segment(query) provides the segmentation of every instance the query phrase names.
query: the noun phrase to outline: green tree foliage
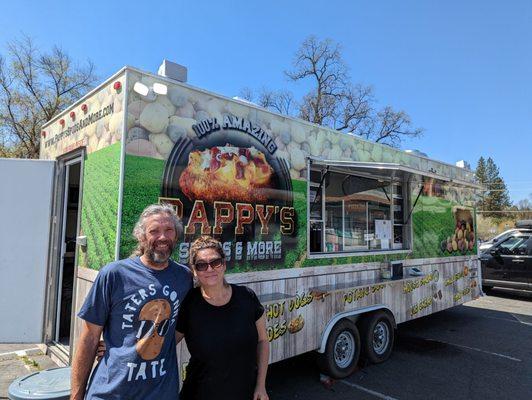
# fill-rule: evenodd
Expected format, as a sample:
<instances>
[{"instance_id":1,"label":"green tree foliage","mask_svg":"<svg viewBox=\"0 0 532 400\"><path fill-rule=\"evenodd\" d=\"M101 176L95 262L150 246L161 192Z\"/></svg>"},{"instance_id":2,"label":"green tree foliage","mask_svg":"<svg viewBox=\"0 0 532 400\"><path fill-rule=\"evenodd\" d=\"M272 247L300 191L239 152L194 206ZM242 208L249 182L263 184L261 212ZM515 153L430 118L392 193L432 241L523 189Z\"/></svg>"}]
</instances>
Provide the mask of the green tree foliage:
<instances>
[{"instance_id":1,"label":"green tree foliage","mask_svg":"<svg viewBox=\"0 0 532 400\"><path fill-rule=\"evenodd\" d=\"M95 80L94 69L93 65L90 61L83 67L75 65L67 53L57 47L53 47L51 51L45 52L37 48L32 40L28 36L7 44L7 51L5 55L0 54L0 157L14 157L35 158L39 157L41 126L82 96L91 88Z\"/></svg>"},{"instance_id":2,"label":"green tree foliage","mask_svg":"<svg viewBox=\"0 0 532 400\"><path fill-rule=\"evenodd\" d=\"M506 211L512 206L507 187L502 177L500 176L499 169L492 158L490 157L486 160L481 156L477 164L476 175L478 182L485 186L485 190L476 206L481 210L479 211L484 211L483 216L497 218L502 218L506 215L501 211Z\"/></svg>"},{"instance_id":3,"label":"green tree foliage","mask_svg":"<svg viewBox=\"0 0 532 400\"><path fill-rule=\"evenodd\" d=\"M478 161L477 166L475 172L477 181L484 186L487 187L488 181L487 183L486 170L486 163L485 158L481 156ZM485 208L485 199L484 192L483 194L479 199L476 205L479 210L484 210Z\"/></svg>"}]
</instances>

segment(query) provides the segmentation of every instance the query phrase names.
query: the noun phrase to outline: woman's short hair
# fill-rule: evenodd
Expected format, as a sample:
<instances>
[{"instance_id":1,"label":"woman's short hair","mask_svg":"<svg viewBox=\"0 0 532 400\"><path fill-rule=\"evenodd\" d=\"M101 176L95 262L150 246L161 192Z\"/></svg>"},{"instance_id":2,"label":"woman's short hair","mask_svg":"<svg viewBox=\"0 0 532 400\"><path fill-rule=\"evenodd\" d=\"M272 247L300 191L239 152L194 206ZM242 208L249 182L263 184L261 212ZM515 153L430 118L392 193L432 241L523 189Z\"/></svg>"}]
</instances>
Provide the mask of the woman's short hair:
<instances>
[{"instance_id":1,"label":"woman's short hair","mask_svg":"<svg viewBox=\"0 0 532 400\"><path fill-rule=\"evenodd\" d=\"M214 249L220 256L224 261L226 258L221 242L216 239L208 235L204 235L197 238L192 244L190 248L190 255L189 262L191 267L194 267L196 260L197 253L201 250L208 249Z\"/></svg>"}]
</instances>

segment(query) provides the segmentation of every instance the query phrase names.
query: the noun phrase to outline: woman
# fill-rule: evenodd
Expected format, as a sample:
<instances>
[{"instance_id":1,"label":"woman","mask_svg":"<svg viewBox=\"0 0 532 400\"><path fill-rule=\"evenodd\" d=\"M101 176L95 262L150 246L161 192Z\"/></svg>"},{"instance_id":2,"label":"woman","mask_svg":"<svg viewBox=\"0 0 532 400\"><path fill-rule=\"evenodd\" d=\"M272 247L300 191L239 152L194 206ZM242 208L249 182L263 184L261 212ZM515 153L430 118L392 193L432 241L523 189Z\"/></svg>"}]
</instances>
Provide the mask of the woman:
<instances>
[{"instance_id":1,"label":"woman","mask_svg":"<svg viewBox=\"0 0 532 400\"><path fill-rule=\"evenodd\" d=\"M226 267L225 255L220 242L209 236L202 236L193 242L190 249L190 266L199 285L188 293L181 305L176 326L178 340L185 338L191 356L181 394L183 400L207 399L256 400L268 400L265 384L269 352L264 309L254 292L248 288L227 283L224 278Z\"/></svg>"}]
</instances>

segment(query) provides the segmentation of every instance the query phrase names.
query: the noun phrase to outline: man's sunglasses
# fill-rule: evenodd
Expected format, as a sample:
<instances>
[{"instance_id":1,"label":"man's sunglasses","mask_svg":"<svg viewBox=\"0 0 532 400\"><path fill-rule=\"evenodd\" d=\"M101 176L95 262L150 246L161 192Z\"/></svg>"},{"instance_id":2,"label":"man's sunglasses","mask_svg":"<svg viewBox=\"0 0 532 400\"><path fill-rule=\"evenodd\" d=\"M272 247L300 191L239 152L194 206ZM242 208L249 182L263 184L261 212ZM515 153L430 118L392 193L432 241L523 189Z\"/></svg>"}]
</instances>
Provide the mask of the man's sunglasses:
<instances>
[{"instance_id":1,"label":"man's sunglasses","mask_svg":"<svg viewBox=\"0 0 532 400\"><path fill-rule=\"evenodd\" d=\"M209 265L212 269L216 269L221 267L223 263L223 259L222 258L218 258L208 262L196 262L195 265L195 269L198 271L206 271L209 267Z\"/></svg>"}]
</instances>

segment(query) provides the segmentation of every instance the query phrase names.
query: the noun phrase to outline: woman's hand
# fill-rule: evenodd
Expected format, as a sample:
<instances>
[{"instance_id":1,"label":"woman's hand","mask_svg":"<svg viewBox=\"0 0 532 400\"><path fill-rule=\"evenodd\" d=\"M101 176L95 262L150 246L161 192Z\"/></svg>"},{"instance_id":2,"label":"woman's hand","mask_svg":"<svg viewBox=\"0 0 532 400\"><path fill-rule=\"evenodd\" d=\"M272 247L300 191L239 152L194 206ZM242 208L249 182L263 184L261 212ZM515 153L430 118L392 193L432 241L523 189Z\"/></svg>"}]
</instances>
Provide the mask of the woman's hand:
<instances>
[{"instance_id":1,"label":"woman's hand","mask_svg":"<svg viewBox=\"0 0 532 400\"><path fill-rule=\"evenodd\" d=\"M105 354L106 348L105 342L102 340L100 340L98 344L96 355L96 359L98 362L102 359Z\"/></svg>"},{"instance_id":2,"label":"woman's hand","mask_svg":"<svg viewBox=\"0 0 532 400\"><path fill-rule=\"evenodd\" d=\"M266 390L264 386L257 386L255 389L253 397L253 400L269 400Z\"/></svg>"}]
</instances>

